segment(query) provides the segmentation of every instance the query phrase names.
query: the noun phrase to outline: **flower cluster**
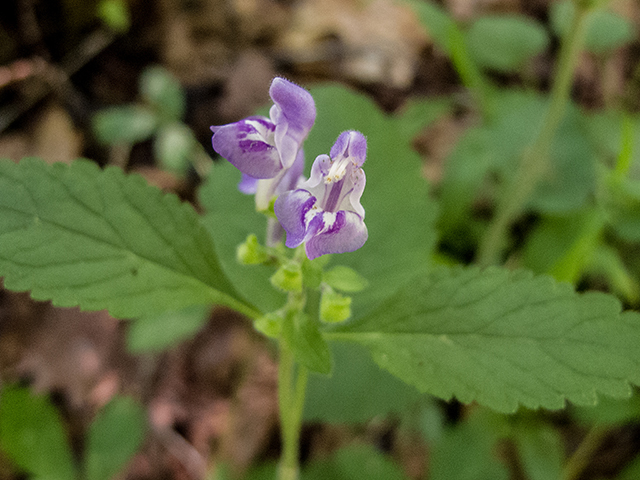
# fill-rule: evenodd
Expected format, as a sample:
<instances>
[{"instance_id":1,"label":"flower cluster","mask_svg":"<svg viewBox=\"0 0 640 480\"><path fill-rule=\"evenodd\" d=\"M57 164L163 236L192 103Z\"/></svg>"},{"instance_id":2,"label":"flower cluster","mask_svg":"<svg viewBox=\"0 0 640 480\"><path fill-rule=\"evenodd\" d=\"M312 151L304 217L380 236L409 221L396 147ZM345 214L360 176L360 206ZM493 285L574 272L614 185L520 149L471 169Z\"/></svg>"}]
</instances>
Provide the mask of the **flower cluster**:
<instances>
[{"instance_id":1,"label":"flower cluster","mask_svg":"<svg viewBox=\"0 0 640 480\"><path fill-rule=\"evenodd\" d=\"M292 248L304 243L308 258L312 259L324 254L349 252L360 248L366 241L368 234L364 221L364 209L359 202L365 186L365 176L362 168L366 155L366 138L358 131L347 131L342 133L330 151L330 155L319 155L314 162L309 180L305 180L302 174L304 167L303 143L315 122L316 110L312 96L305 89L277 76L272 82L269 92L274 104L270 110L269 117L253 116L231 124L213 127L213 149L243 173L239 188L242 192L256 195L256 208L266 210L275 197L274 213L286 233L286 245Z\"/></svg>"}]
</instances>

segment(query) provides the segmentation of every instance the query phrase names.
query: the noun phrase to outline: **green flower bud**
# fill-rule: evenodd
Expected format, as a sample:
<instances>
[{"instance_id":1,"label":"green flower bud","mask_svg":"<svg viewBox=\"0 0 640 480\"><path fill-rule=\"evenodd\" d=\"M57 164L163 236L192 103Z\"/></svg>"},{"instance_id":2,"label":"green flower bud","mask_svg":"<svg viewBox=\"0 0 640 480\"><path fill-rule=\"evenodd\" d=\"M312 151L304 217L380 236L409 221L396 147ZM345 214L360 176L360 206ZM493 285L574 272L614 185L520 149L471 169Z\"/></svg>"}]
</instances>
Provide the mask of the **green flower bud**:
<instances>
[{"instance_id":1,"label":"green flower bud","mask_svg":"<svg viewBox=\"0 0 640 480\"><path fill-rule=\"evenodd\" d=\"M351 315L351 297L341 295L337 293L328 286L322 293L320 304L320 319L325 322L330 323L337 323L347 320Z\"/></svg>"},{"instance_id":2,"label":"green flower bud","mask_svg":"<svg viewBox=\"0 0 640 480\"><path fill-rule=\"evenodd\" d=\"M296 262L288 262L280 267L271 277L270 281L273 286L285 292L298 292L302 291L303 280L302 271L300 264Z\"/></svg>"},{"instance_id":3,"label":"green flower bud","mask_svg":"<svg viewBox=\"0 0 640 480\"><path fill-rule=\"evenodd\" d=\"M284 318L281 312L277 311L275 312L271 312L259 318L254 321L254 328L258 331L267 336L273 338L279 338Z\"/></svg>"},{"instance_id":4,"label":"green flower bud","mask_svg":"<svg viewBox=\"0 0 640 480\"><path fill-rule=\"evenodd\" d=\"M252 265L261 264L265 262L270 258L264 246L260 245L257 238L254 234L250 234L247 238L245 242L239 245L236 250L236 257L239 263L247 265Z\"/></svg>"}]
</instances>

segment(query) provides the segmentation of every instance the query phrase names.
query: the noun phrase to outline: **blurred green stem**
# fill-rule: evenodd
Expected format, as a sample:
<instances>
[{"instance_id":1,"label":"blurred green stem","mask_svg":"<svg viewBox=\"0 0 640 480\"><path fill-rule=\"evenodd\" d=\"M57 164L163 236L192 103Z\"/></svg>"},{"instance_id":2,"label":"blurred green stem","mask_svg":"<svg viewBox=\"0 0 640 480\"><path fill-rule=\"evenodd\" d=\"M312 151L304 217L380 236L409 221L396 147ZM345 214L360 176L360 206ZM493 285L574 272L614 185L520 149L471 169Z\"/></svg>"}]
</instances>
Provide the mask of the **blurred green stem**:
<instances>
[{"instance_id":1,"label":"blurred green stem","mask_svg":"<svg viewBox=\"0 0 640 480\"><path fill-rule=\"evenodd\" d=\"M568 460L562 472L561 480L575 480L579 478L584 471L592 457L602 443L608 431L603 425L594 425L587 434L578 447Z\"/></svg>"},{"instance_id":2,"label":"blurred green stem","mask_svg":"<svg viewBox=\"0 0 640 480\"><path fill-rule=\"evenodd\" d=\"M485 266L498 263L505 245L508 230L512 222L522 211L530 197L549 168L549 156L552 142L558 127L564 116L569 99L573 76L583 45L590 15L594 8L577 5L569 33L562 43L555 77L550 96L550 102L541 129L533 142L525 151L518 170L499 198L494 217L480 244L477 259L480 265Z\"/></svg>"},{"instance_id":3,"label":"blurred green stem","mask_svg":"<svg viewBox=\"0 0 640 480\"><path fill-rule=\"evenodd\" d=\"M296 365L294 355L284 335L280 335L279 350L280 354L279 361L278 384L280 421L281 425L282 451L278 472L278 480L299 480L299 444L303 410L308 376L308 369L301 365ZM301 315L305 304L304 293L290 292L287 308L290 312L286 321L293 321L292 315Z\"/></svg>"}]
</instances>

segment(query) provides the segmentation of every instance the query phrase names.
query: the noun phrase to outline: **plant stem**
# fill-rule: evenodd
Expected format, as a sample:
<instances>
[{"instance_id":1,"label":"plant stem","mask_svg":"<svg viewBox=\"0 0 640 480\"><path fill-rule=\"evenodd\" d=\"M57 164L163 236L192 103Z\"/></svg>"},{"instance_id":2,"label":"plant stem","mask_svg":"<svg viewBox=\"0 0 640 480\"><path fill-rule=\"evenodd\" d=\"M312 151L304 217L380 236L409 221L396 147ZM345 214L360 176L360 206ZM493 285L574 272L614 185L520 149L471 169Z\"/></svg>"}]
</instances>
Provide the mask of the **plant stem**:
<instances>
[{"instance_id":1,"label":"plant stem","mask_svg":"<svg viewBox=\"0 0 640 480\"><path fill-rule=\"evenodd\" d=\"M278 480L299 480L299 443L308 373L307 368L302 365L296 365L294 354L286 338L286 334L282 334L279 341L280 356L279 361L278 383L280 420L281 424L282 452L278 472ZM286 308L288 311L285 322L295 322L297 316L301 315L306 302L306 295L301 292L290 292ZM284 331L288 326L283 326Z\"/></svg>"},{"instance_id":2,"label":"plant stem","mask_svg":"<svg viewBox=\"0 0 640 480\"><path fill-rule=\"evenodd\" d=\"M590 15L593 9L585 6L577 5L570 30L561 47L556 74L550 96L550 102L541 128L532 144L525 151L518 169L513 179L507 186L498 202L494 218L480 244L477 258L479 265L486 266L498 263L506 242L507 232L512 222L522 211L534 190L549 168L549 155L552 143L558 127L564 116L569 99L573 75L582 49Z\"/></svg>"},{"instance_id":3,"label":"plant stem","mask_svg":"<svg viewBox=\"0 0 640 480\"><path fill-rule=\"evenodd\" d=\"M608 431L603 425L595 425L590 430L580 444L577 449L568 460L562 472L561 480L575 480L580 476L587 466L589 461L592 456L600 446Z\"/></svg>"}]
</instances>

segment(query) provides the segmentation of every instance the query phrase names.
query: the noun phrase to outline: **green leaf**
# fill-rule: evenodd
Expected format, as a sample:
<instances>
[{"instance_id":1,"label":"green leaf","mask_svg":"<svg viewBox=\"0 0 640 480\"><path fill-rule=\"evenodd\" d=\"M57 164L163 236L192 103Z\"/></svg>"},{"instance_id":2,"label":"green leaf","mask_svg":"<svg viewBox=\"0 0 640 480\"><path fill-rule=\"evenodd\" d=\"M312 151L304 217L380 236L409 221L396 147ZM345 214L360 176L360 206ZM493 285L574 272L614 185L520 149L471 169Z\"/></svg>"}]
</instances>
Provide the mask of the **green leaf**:
<instances>
[{"instance_id":1,"label":"green leaf","mask_svg":"<svg viewBox=\"0 0 640 480\"><path fill-rule=\"evenodd\" d=\"M379 308L364 318L334 329L327 337L331 340L351 341L365 346L379 365L420 390L448 400L454 396L463 403L477 402L502 412L514 412L520 404L530 408L563 409L566 400L582 405L596 405L598 392L619 398L630 396L630 383L640 384L640 318L637 313L629 312L620 315L620 303L612 296L599 293L576 294L568 284L557 283L547 276L535 277L529 272L492 268L482 270L475 268L440 268L409 283Z\"/></svg>"},{"instance_id":2,"label":"green leaf","mask_svg":"<svg viewBox=\"0 0 640 480\"><path fill-rule=\"evenodd\" d=\"M108 480L115 476L131 459L140 447L144 439L147 427L146 420L146 414L142 406L130 398L124 397L116 397L100 411L98 415L89 428L86 452L85 474L87 480Z\"/></svg>"},{"instance_id":3,"label":"green leaf","mask_svg":"<svg viewBox=\"0 0 640 480\"><path fill-rule=\"evenodd\" d=\"M536 22L520 16L507 16L487 15L477 19L468 30L466 36L471 56L479 65L503 72L514 72L524 65L530 58L541 53L547 48L549 40L543 27Z\"/></svg>"},{"instance_id":4,"label":"green leaf","mask_svg":"<svg viewBox=\"0 0 640 480\"><path fill-rule=\"evenodd\" d=\"M297 361L308 368L311 371L327 375L331 373L332 369L332 363L331 352L327 343L320 332L318 324L309 314L289 314L284 323L283 328L283 333Z\"/></svg>"},{"instance_id":5,"label":"green leaf","mask_svg":"<svg viewBox=\"0 0 640 480\"><path fill-rule=\"evenodd\" d=\"M153 66L146 69L143 73L140 79L140 91L143 98L158 110L159 113L170 120L180 120L184 115L186 103L184 93L179 82L172 74L162 67L158 66Z\"/></svg>"},{"instance_id":6,"label":"green leaf","mask_svg":"<svg viewBox=\"0 0 640 480\"><path fill-rule=\"evenodd\" d=\"M587 133L581 124L581 115L576 108L572 106L568 111L553 141L551 153L551 168L532 196L530 203L531 208L545 213L558 214L566 213L577 210L584 206L590 194L594 193L597 179L596 172L596 159L594 150L590 144Z\"/></svg>"},{"instance_id":7,"label":"green leaf","mask_svg":"<svg viewBox=\"0 0 640 480\"><path fill-rule=\"evenodd\" d=\"M483 422L477 420L473 418L447 430L439 441L433 446L431 451L429 480L507 480L509 476L506 467L498 461L493 452L496 439L494 433L488 430Z\"/></svg>"},{"instance_id":8,"label":"green leaf","mask_svg":"<svg viewBox=\"0 0 640 480\"><path fill-rule=\"evenodd\" d=\"M265 244L265 233L267 229L267 218L255 210L254 196L241 194L236 187L242 174L226 161L222 164L214 165L210 175L199 190L199 200L207 212L202 221L213 238L220 263L224 271L244 298L250 298L253 304L265 312L278 310L286 301L286 294L271 287L269 279L276 270L272 267L261 265L242 265L236 259L236 247L243 243L250 234L256 234L260 244ZM274 218L269 222L277 222Z\"/></svg>"},{"instance_id":9,"label":"green leaf","mask_svg":"<svg viewBox=\"0 0 640 480\"><path fill-rule=\"evenodd\" d=\"M196 141L190 129L185 124L175 122L165 126L160 129L154 142L154 148L155 154L162 167L167 170L178 174L183 175L187 172L194 149Z\"/></svg>"},{"instance_id":10,"label":"green leaf","mask_svg":"<svg viewBox=\"0 0 640 480\"><path fill-rule=\"evenodd\" d=\"M357 292L366 288L368 284L368 281L354 270L344 266L337 266L323 273L323 280L332 287L338 290L346 292Z\"/></svg>"},{"instance_id":11,"label":"green leaf","mask_svg":"<svg viewBox=\"0 0 640 480\"><path fill-rule=\"evenodd\" d=\"M101 0L98 6L98 15L110 28L119 33L124 33L130 29L131 21L127 3L123 0Z\"/></svg>"},{"instance_id":12,"label":"green leaf","mask_svg":"<svg viewBox=\"0 0 640 480\"><path fill-rule=\"evenodd\" d=\"M594 407L578 407L573 409L574 417L586 427L590 427L595 424L615 427L619 427L633 422L637 422L640 418L640 395L636 394L629 399L620 400L616 399L604 398Z\"/></svg>"},{"instance_id":13,"label":"green leaf","mask_svg":"<svg viewBox=\"0 0 640 480\"><path fill-rule=\"evenodd\" d=\"M434 224L436 210L435 206L428 196L428 186L421 173L422 163L403 133L403 117L385 116L368 98L337 86L325 86L311 90L318 111L316 122L304 146L308 165L317 155L328 153L341 132L347 130L358 130L366 136L368 144L367 159L363 167L366 174L367 185L361 201L366 211L365 221L369 234L368 240L362 248L354 252L334 256L334 260L353 268L369 282L369 287L354 297L352 307L355 315L363 314L417 272L428 268L436 239Z\"/></svg>"},{"instance_id":14,"label":"green leaf","mask_svg":"<svg viewBox=\"0 0 640 480\"><path fill-rule=\"evenodd\" d=\"M127 330L127 347L132 353L153 352L161 351L177 344L191 337L203 327L209 316L210 307L197 305L178 311L171 311L152 316L145 316L133 321Z\"/></svg>"},{"instance_id":15,"label":"green leaf","mask_svg":"<svg viewBox=\"0 0 640 480\"><path fill-rule=\"evenodd\" d=\"M66 433L57 412L45 396L41 395L37 396L30 393L28 389L14 386L4 386L0 398L0 447L5 454L22 469L43 480L74 480L76 476L75 469Z\"/></svg>"},{"instance_id":16,"label":"green leaf","mask_svg":"<svg viewBox=\"0 0 640 480\"><path fill-rule=\"evenodd\" d=\"M450 32L458 27L453 18L441 7L430 1L408 0L404 0L404 3L408 4L417 14L422 24L426 27L427 31L437 45L449 55L451 55L450 42Z\"/></svg>"},{"instance_id":17,"label":"green leaf","mask_svg":"<svg viewBox=\"0 0 640 480\"><path fill-rule=\"evenodd\" d=\"M243 302L220 269L209 236L199 223L197 215L190 205L181 203L175 195L163 193L136 175L127 175L113 166L102 171L92 162L77 161L70 165L56 164L49 166L40 160L26 159L17 164L6 161L0 163L0 274L5 277L5 287L17 291L31 290L32 298L40 300L51 300L57 306L77 306L89 310L108 309L115 317L132 318L203 304L224 304L252 316L257 316L257 312Z\"/></svg>"},{"instance_id":18,"label":"green leaf","mask_svg":"<svg viewBox=\"0 0 640 480\"><path fill-rule=\"evenodd\" d=\"M127 105L123 106L112 107L102 110L95 114L92 120L92 127L98 141L108 145L113 145L121 143L134 144L145 140L151 137L158 125L158 120L155 114L147 108L136 105Z\"/></svg>"},{"instance_id":19,"label":"green leaf","mask_svg":"<svg viewBox=\"0 0 640 480\"><path fill-rule=\"evenodd\" d=\"M593 53L603 54L620 47L633 40L635 36L633 24L628 20L612 12L604 10L596 10L591 13L585 40L585 48ZM575 7L572 1L552 2L550 13L552 27L556 34L562 37L567 35L575 14Z\"/></svg>"},{"instance_id":20,"label":"green leaf","mask_svg":"<svg viewBox=\"0 0 640 480\"><path fill-rule=\"evenodd\" d=\"M305 421L320 421L338 424L347 423L365 422L378 415L385 415L389 413L403 413L416 403L422 395L413 387L404 383L389 373L379 368L371 359L366 350L358 345L332 341L330 345L334 364L332 376L310 375L305 404L304 417Z\"/></svg>"},{"instance_id":21,"label":"green leaf","mask_svg":"<svg viewBox=\"0 0 640 480\"><path fill-rule=\"evenodd\" d=\"M553 478L562 478L561 474L563 459L563 449L562 440L558 432L554 429L548 426L539 423L531 425L520 425L514 431L513 438L519 453L523 468L530 480L545 480Z\"/></svg>"},{"instance_id":22,"label":"green leaf","mask_svg":"<svg viewBox=\"0 0 640 480\"><path fill-rule=\"evenodd\" d=\"M404 480L408 479L401 468L369 445L351 445L341 449L329 459L314 462L304 469L301 476L301 480L323 480L330 479L353 480Z\"/></svg>"}]
</instances>

